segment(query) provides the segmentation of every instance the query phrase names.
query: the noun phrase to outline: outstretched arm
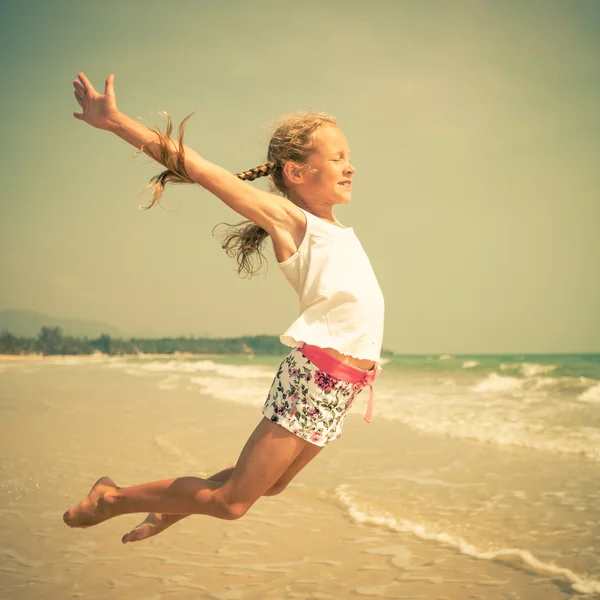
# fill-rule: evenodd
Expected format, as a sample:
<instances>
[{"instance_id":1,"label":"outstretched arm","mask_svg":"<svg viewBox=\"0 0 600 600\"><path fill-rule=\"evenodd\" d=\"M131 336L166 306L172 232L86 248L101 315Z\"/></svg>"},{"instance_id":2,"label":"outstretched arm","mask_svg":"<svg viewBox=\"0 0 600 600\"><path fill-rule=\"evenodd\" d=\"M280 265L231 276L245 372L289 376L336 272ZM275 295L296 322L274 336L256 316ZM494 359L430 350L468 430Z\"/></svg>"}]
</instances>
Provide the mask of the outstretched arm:
<instances>
[{"instance_id":1,"label":"outstretched arm","mask_svg":"<svg viewBox=\"0 0 600 600\"><path fill-rule=\"evenodd\" d=\"M183 145L182 152L185 170L192 181L197 183L218 197L237 213L254 222L270 233L275 227L286 227L289 222L288 211L290 203L279 196L257 189L247 184L225 169L205 159L188 146ZM73 81L76 99L83 110L83 113L73 113L74 117L102 130L110 131L156 160L168 168L178 160L179 146L177 140L168 139L170 146L166 157L156 132L128 116L117 109L114 88L114 75L109 75L105 83L105 94L99 94L83 72L79 72L77 80Z\"/></svg>"},{"instance_id":2,"label":"outstretched arm","mask_svg":"<svg viewBox=\"0 0 600 600\"><path fill-rule=\"evenodd\" d=\"M148 127L131 118L117 108L114 87L114 75L109 75L105 83L105 94L99 94L83 72L79 72L77 80L73 81L76 99L83 109L83 113L73 113L74 117L100 129L112 132L127 142L167 167L177 158L178 146L176 141L169 138L170 144L169 154L165 157L156 132ZM203 158L192 149L184 145L185 163L186 170L190 176L195 172L201 172ZM196 181L202 186L202 181Z\"/></svg>"}]
</instances>

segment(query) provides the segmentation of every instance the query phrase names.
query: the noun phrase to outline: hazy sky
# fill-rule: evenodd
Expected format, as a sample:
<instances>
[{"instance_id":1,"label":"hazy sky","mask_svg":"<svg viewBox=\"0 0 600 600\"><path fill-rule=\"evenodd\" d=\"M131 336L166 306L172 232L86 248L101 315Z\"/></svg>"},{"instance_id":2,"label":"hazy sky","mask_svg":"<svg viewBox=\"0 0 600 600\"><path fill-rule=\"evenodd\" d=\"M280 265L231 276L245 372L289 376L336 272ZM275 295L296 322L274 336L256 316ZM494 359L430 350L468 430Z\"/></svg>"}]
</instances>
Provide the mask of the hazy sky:
<instances>
[{"instance_id":1,"label":"hazy sky","mask_svg":"<svg viewBox=\"0 0 600 600\"><path fill-rule=\"evenodd\" d=\"M168 111L176 125L193 110L185 142L207 158L236 173L265 162L269 120L297 110L316 109L334 113L349 140L357 170L351 204L336 208L336 219L354 228L369 256L386 299L385 348L407 353L546 352L600 352L600 1L313 1L293 2L226 1L5 1L0 3L2 198L0 205L0 308L27 308L55 316L106 320L128 334L151 329L158 334L228 336L282 333L298 314L297 298L277 266L268 241L269 271L250 280L241 279L211 231L217 222L238 222L242 218L199 186L171 186L162 202L166 209L138 210L151 199L144 186L161 167L117 137L76 120L72 81L80 70L103 92L105 77L114 72L118 108L150 126L165 124L158 111Z\"/></svg>"}]
</instances>

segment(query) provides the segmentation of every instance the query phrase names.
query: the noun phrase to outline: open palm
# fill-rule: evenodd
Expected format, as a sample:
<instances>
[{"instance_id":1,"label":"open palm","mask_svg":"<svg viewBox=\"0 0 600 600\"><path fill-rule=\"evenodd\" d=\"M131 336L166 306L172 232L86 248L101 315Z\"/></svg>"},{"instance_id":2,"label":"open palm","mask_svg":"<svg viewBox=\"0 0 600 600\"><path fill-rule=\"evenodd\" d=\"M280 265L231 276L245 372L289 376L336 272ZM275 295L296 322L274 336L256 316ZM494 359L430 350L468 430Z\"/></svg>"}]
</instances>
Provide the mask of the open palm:
<instances>
[{"instance_id":1,"label":"open palm","mask_svg":"<svg viewBox=\"0 0 600 600\"><path fill-rule=\"evenodd\" d=\"M104 94L98 93L83 72L78 72L78 79L73 80L74 92L76 99L83 111L82 113L73 113L74 117L100 129L107 130L111 122L112 117L118 112L116 104L116 98L114 90L114 76L112 73L106 78Z\"/></svg>"}]
</instances>

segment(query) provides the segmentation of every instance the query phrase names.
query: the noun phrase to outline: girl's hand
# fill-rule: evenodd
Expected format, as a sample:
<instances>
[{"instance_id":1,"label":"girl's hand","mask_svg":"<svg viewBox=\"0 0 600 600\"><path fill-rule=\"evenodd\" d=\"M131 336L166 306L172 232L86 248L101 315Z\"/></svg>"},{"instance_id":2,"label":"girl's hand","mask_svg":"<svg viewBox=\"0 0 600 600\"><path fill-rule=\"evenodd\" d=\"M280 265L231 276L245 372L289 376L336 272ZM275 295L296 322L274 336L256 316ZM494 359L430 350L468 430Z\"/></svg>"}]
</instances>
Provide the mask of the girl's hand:
<instances>
[{"instance_id":1,"label":"girl's hand","mask_svg":"<svg viewBox=\"0 0 600 600\"><path fill-rule=\"evenodd\" d=\"M104 94L99 94L87 78L83 72L79 72L78 79L72 81L75 89L74 93L78 103L83 109L83 113L73 113L74 117L102 130L108 130L113 119L118 113L116 102L116 97L114 91L114 75L110 74L106 80Z\"/></svg>"}]
</instances>

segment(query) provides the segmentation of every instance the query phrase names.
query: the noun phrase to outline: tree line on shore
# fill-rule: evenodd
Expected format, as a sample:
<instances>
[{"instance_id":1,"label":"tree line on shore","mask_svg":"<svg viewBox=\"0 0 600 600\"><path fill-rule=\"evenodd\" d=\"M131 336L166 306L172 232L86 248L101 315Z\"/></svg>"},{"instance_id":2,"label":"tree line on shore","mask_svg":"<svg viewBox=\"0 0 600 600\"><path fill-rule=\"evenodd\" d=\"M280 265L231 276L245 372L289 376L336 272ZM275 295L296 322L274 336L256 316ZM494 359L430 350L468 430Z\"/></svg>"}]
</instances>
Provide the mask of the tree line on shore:
<instances>
[{"instance_id":1,"label":"tree line on shore","mask_svg":"<svg viewBox=\"0 0 600 600\"><path fill-rule=\"evenodd\" d=\"M97 339L81 338L64 335L60 327L47 327L43 326L36 338L18 337L5 330L0 333L0 354L87 355L99 352L109 355L143 354L171 354L178 353L205 354L249 354L280 355L286 352L287 347L280 342L279 337L266 335L211 339L207 338L184 337L151 339L143 338L132 338L128 339L114 338L102 333ZM388 350L382 354L394 354Z\"/></svg>"}]
</instances>

